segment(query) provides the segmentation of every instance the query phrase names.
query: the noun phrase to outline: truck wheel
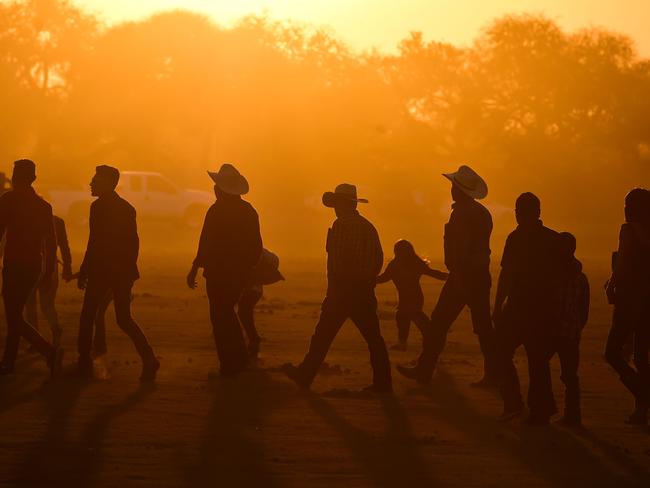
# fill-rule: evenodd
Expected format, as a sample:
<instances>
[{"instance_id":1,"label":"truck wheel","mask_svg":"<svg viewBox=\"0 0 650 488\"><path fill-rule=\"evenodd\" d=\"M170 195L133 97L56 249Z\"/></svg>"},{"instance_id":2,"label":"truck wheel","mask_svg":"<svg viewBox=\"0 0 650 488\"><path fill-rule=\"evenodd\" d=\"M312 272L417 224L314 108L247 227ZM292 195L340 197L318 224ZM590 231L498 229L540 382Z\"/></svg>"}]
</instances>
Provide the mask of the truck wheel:
<instances>
[{"instance_id":1,"label":"truck wheel","mask_svg":"<svg viewBox=\"0 0 650 488\"><path fill-rule=\"evenodd\" d=\"M88 225L89 221L89 217L90 207L89 203L77 203L72 205L69 211L67 216L66 223L67 224L73 227L84 227Z\"/></svg>"},{"instance_id":2,"label":"truck wheel","mask_svg":"<svg viewBox=\"0 0 650 488\"><path fill-rule=\"evenodd\" d=\"M196 205L189 207L185 213L183 221L185 225L189 228L194 229L200 228L202 225L207 211L207 207Z\"/></svg>"}]
</instances>

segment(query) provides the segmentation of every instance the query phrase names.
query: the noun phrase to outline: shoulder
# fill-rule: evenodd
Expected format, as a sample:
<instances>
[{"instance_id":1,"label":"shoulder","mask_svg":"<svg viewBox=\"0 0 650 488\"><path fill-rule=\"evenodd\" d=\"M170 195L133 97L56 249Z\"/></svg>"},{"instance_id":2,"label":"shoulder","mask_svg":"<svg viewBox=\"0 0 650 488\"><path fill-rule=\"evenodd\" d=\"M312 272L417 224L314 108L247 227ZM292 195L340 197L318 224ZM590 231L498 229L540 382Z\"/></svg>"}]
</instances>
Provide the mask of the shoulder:
<instances>
[{"instance_id":1,"label":"shoulder","mask_svg":"<svg viewBox=\"0 0 650 488\"><path fill-rule=\"evenodd\" d=\"M242 204L242 208L250 215L256 217L258 217L258 213L251 203L247 201L243 200L241 200Z\"/></svg>"},{"instance_id":2,"label":"shoulder","mask_svg":"<svg viewBox=\"0 0 650 488\"><path fill-rule=\"evenodd\" d=\"M486 206L479 202L475 200L473 200L473 202L472 207L475 213L482 219L491 222L492 218L491 214L489 210Z\"/></svg>"},{"instance_id":3,"label":"shoulder","mask_svg":"<svg viewBox=\"0 0 650 488\"><path fill-rule=\"evenodd\" d=\"M375 227L370 220L359 214L358 217L358 221L360 225L369 230L375 233L377 233L377 231Z\"/></svg>"},{"instance_id":4,"label":"shoulder","mask_svg":"<svg viewBox=\"0 0 650 488\"><path fill-rule=\"evenodd\" d=\"M51 214L52 212L52 208L51 204L39 196L37 198L40 205L43 211Z\"/></svg>"},{"instance_id":5,"label":"shoulder","mask_svg":"<svg viewBox=\"0 0 650 488\"><path fill-rule=\"evenodd\" d=\"M135 215L136 214L136 210L134 206L129 202L125 199L120 196L119 196L118 200L121 207L126 213Z\"/></svg>"}]
</instances>

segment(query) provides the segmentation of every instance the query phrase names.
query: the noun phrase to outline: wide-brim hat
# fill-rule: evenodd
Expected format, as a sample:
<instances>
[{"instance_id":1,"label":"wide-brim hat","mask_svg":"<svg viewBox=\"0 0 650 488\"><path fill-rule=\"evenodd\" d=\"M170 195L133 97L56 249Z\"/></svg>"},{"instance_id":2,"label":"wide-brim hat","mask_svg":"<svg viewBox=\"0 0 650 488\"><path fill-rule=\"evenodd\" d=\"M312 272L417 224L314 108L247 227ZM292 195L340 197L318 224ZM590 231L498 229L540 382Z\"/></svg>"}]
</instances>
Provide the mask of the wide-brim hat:
<instances>
[{"instance_id":1,"label":"wide-brim hat","mask_svg":"<svg viewBox=\"0 0 650 488\"><path fill-rule=\"evenodd\" d=\"M218 188L227 194L240 196L249 193L249 184L245 177L231 164L225 163L220 168L218 172L207 171L209 175L215 183Z\"/></svg>"},{"instance_id":2,"label":"wide-brim hat","mask_svg":"<svg viewBox=\"0 0 650 488\"><path fill-rule=\"evenodd\" d=\"M486 197L488 193L488 187L486 182L472 169L469 166L463 165L459 167L457 172L445 174L442 175L449 179L455 186L473 199L482 199Z\"/></svg>"},{"instance_id":3,"label":"wide-brim hat","mask_svg":"<svg viewBox=\"0 0 650 488\"><path fill-rule=\"evenodd\" d=\"M357 189L355 185L347 184L344 183L337 186L334 192L326 192L323 194L322 201L325 206L331 208L335 206L337 202L346 201L360 203L368 203L367 199L358 198L357 193Z\"/></svg>"}]
</instances>

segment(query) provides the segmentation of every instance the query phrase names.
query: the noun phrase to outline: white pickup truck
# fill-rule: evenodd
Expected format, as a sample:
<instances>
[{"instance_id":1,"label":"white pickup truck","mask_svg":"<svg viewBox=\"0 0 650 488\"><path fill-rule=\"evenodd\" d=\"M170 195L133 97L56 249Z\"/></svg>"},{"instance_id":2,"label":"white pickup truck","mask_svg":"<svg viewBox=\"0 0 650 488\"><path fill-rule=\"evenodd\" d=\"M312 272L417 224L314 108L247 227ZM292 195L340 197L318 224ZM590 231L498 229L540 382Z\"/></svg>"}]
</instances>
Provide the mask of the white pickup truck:
<instances>
[{"instance_id":1,"label":"white pickup truck","mask_svg":"<svg viewBox=\"0 0 650 488\"><path fill-rule=\"evenodd\" d=\"M135 171L122 171L117 192L135 207L140 218L149 219L179 221L192 228L200 227L208 208L215 200L214 194L205 191L182 189L177 186L169 179L159 173ZM65 219L68 224L74 226L86 225L88 221L89 208L93 198L90 194L90 189L88 185L86 188L77 190L50 189L47 193L46 197L52 205L55 214Z\"/></svg>"}]
</instances>

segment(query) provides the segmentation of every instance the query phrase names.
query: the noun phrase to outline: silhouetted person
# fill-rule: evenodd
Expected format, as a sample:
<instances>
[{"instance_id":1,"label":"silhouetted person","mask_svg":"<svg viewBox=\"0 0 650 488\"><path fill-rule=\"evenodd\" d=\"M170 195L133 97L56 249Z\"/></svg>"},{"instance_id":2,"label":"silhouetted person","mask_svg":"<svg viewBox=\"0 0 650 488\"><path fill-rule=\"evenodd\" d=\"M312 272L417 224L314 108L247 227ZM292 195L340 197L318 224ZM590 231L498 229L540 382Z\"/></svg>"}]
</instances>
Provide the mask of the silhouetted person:
<instances>
[{"instance_id":1,"label":"silhouetted person","mask_svg":"<svg viewBox=\"0 0 650 488\"><path fill-rule=\"evenodd\" d=\"M254 268L250 279L242 293L237 306L237 313L245 334L248 341L248 353L250 358L254 360L258 358L261 339L256 329L254 311L257 304L263 296L263 287L284 280L283 276L279 270L279 258L273 253L264 248L260 260Z\"/></svg>"},{"instance_id":2,"label":"silhouetted person","mask_svg":"<svg viewBox=\"0 0 650 488\"><path fill-rule=\"evenodd\" d=\"M398 371L403 375L424 384L429 382L433 374L439 357L445 346L447 334L451 326L465 306L470 308L474 333L478 336L479 342L484 358L484 377L473 386L493 386L497 384L494 362L495 340L490 311L490 298L491 278L489 269L490 259L490 239L492 228L492 219L488 210L476 200L487 196L488 189L484 180L468 166L461 166L458 172L444 175L452 182L451 194L454 201L449 222L445 226L444 246L445 252L445 262L450 274L441 292L436 306L432 314L430 324L424 332L422 353L414 367L397 366Z\"/></svg>"},{"instance_id":3,"label":"silhouetted person","mask_svg":"<svg viewBox=\"0 0 650 488\"><path fill-rule=\"evenodd\" d=\"M6 234L6 244L4 252L3 283L2 291L7 323L7 334L3 359L0 365L0 374L9 374L13 372L21 337L25 338L33 348L46 358L53 377L60 372L64 351L46 341L35 328L25 321L23 313L26 302L43 275L43 283L50 283L55 269L56 245L52 211L51 206L36 194L31 184L36 180L35 164L30 160L19 160L14 163L12 182L13 189L0 196L0 239Z\"/></svg>"},{"instance_id":4,"label":"silhouetted person","mask_svg":"<svg viewBox=\"0 0 650 488\"><path fill-rule=\"evenodd\" d=\"M635 397L636 405L634 413L628 418L628 423L642 425L647 424L647 415L650 402L650 370L648 352L650 345L650 193L646 190L637 188L631 191L625 198L625 222L620 229L619 244L613 277L612 297L614 302L614 314L605 352L607 360L620 376L622 382ZM633 360L635 368L631 367L623 356L624 346L634 336Z\"/></svg>"},{"instance_id":5,"label":"silhouetted person","mask_svg":"<svg viewBox=\"0 0 650 488\"><path fill-rule=\"evenodd\" d=\"M541 208L539 199L531 193L524 193L517 198L515 211L518 226L507 238L503 254L494 310L494 316L497 332L497 347L502 382L501 391L504 403L504 411L499 420L507 421L522 413L523 407L518 376L513 360L516 349L523 344L526 350L530 377L528 399L530 414L528 422L533 425L545 425L556 411L552 388L549 362L554 353L554 342L559 330L559 305L557 299L562 277L561 241L558 233L544 226L540 218Z\"/></svg>"},{"instance_id":6,"label":"silhouetted person","mask_svg":"<svg viewBox=\"0 0 650 488\"><path fill-rule=\"evenodd\" d=\"M131 315L131 293L134 282L139 278L137 263L139 247L135 209L115 192L120 176L118 169L105 165L96 167L96 172L90 184L91 194L98 198L91 204L89 225L90 231L87 249L79 273L78 286L85 291L80 320L79 341L79 370L82 375L89 377L93 375L92 345L94 324L99 307L109 292L113 293L117 324L132 340L142 360L141 381L153 381L160 366L146 337Z\"/></svg>"},{"instance_id":7,"label":"silhouetted person","mask_svg":"<svg viewBox=\"0 0 650 488\"><path fill-rule=\"evenodd\" d=\"M327 293L322 305L320 318L315 328L307 354L299 366L284 365L285 373L300 387L308 388L313 381L335 337L348 318L354 322L368 345L373 373L373 384L364 390L379 394L391 394L392 388L390 365L386 346L380 331L375 292L376 281L383 265L383 253L378 234L374 226L357 211L357 203L367 203L366 199L358 199L356 186L341 183L334 192L326 192L323 196L323 205L335 210L337 218L328 232L326 249L328 254L327 268L328 284Z\"/></svg>"},{"instance_id":8,"label":"silhouetted person","mask_svg":"<svg viewBox=\"0 0 650 488\"><path fill-rule=\"evenodd\" d=\"M52 334L52 341L55 346L59 346L61 341L62 329L59 322L58 314L56 308L56 298L59 284L58 271L58 259L55 264L55 269L50 278L50 282L46 283L43 278L31 294L26 305L26 314L28 323L38 329L38 305L49 324ZM54 216L54 223L57 247L60 251L62 264L62 277L65 281L69 281L72 276L72 259L65 224L62 218Z\"/></svg>"},{"instance_id":9,"label":"silhouetted person","mask_svg":"<svg viewBox=\"0 0 650 488\"><path fill-rule=\"evenodd\" d=\"M561 422L567 425L574 426L581 425L580 383L578 373L580 358L580 344L582 332L588 320L590 303L590 291L588 279L582 271L582 263L575 257L576 245L576 240L574 236L567 232L560 233L563 273L559 295L560 313L559 331L556 345L561 367L561 379L565 386L565 411Z\"/></svg>"},{"instance_id":10,"label":"silhouetted person","mask_svg":"<svg viewBox=\"0 0 650 488\"><path fill-rule=\"evenodd\" d=\"M210 314L215 342L220 362L220 372L222 376L232 377L244 370L248 362L248 355L242 329L235 308L251 278L254 266L258 263L263 250L258 215L250 203L240 197L248 193L249 187L247 180L231 164L223 164L218 172L208 172L215 183L214 189L217 201L208 210L202 230L197 254L187 278L187 284L193 290L196 286L196 279L199 268L203 268L210 308Z\"/></svg>"},{"instance_id":11,"label":"silhouetted person","mask_svg":"<svg viewBox=\"0 0 650 488\"><path fill-rule=\"evenodd\" d=\"M424 297L420 282L421 276L425 275L441 280L447 280L448 274L444 272L431 269L428 263L417 255L412 244L405 240L399 240L394 246L394 259L390 261L385 270L377 279L377 283L385 283L392 280L398 291L398 308L396 314L396 321L398 333L398 343L390 348L394 350L406 350L410 326L412 321L422 331L429 325L429 319L423 311Z\"/></svg>"}]
</instances>

